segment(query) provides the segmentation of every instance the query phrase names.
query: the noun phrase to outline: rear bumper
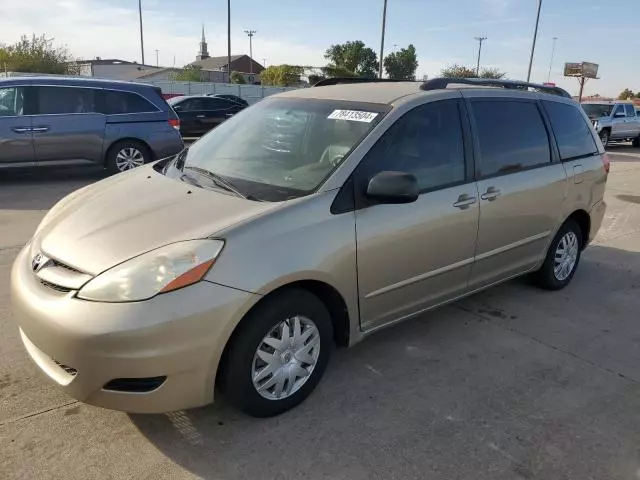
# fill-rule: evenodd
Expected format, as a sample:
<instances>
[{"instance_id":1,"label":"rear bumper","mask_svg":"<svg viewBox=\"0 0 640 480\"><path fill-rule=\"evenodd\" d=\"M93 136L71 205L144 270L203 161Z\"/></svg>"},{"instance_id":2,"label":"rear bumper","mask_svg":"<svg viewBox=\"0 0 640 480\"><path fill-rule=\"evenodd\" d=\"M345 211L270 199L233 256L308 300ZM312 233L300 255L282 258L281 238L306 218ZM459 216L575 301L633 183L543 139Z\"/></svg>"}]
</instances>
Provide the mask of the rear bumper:
<instances>
[{"instance_id":1,"label":"rear bumper","mask_svg":"<svg viewBox=\"0 0 640 480\"><path fill-rule=\"evenodd\" d=\"M202 282L168 294L160 295L148 301L116 304L84 301L74 297L74 292L59 292L41 284L32 273L25 248L18 256L12 269L11 288L12 303L24 346L34 361L46 375L69 395L83 402L111 409L142 413L157 413L201 406L213 401L215 377L221 353L233 329L244 313L255 300L256 295L207 282ZM166 376L159 386L151 391L115 391L104 386L116 379L147 379Z\"/></svg>"},{"instance_id":2,"label":"rear bumper","mask_svg":"<svg viewBox=\"0 0 640 480\"><path fill-rule=\"evenodd\" d=\"M151 134L148 139L149 145L153 152L154 159L158 160L175 155L184 149L185 146L181 135L179 131L168 125L168 131L155 133Z\"/></svg>"}]
</instances>

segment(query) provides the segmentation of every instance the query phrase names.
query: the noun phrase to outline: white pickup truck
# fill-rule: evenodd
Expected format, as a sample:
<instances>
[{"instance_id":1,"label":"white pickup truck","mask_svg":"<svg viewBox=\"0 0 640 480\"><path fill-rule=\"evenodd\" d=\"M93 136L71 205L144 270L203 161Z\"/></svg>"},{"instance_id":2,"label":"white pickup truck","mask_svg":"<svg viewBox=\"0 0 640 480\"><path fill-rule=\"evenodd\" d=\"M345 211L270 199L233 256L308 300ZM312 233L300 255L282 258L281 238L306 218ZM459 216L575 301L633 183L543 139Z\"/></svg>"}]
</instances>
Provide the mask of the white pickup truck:
<instances>
[{"instance_id":1,"label":"white pickup truck","mask_svg":"<svg viewBox=\"0 0 640 480\"><path fill-rule=\"evenodd\" d=\"M640 118L637 113L634 104L630 101L613 101L609 102L588 102L582 103L582 107L588 116L605 146L611 141L632 141L635 147L640 147Z\"/></svg>"}]
</instances>

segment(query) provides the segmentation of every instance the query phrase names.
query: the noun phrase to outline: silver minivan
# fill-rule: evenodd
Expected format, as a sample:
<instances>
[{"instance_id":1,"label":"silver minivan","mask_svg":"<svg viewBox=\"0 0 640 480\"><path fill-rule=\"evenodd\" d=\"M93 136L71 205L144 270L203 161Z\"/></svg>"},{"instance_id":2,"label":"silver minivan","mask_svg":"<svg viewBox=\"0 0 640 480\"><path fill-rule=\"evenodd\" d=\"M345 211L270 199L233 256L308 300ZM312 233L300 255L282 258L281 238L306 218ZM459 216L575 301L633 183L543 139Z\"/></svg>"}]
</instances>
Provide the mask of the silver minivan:
<instances>
[{"instance_id":1,"label":"silver minivan","mask_svg":"<svg viewBox=\"0 0 640 480\"><path fill-rule=\"evenodd\" d=\"M563 90L525 83L437 79L426 82L378 82L299 89L270 97L236 115L176 157L112 177L72 193L51 209L14 262L11 283L12 299L24 346L42 371L74 398L95 405L134 412L164 412L212 403L216 387L238 407L253 416L276 415L302 402L320 381L334 346L351 346L372 332L520 275L530 274L537 284L552 291L568 285L577 269L581 252L594 237L602 222L608 162L601 143L581 108Z\"/></svg>"}]
</instances>

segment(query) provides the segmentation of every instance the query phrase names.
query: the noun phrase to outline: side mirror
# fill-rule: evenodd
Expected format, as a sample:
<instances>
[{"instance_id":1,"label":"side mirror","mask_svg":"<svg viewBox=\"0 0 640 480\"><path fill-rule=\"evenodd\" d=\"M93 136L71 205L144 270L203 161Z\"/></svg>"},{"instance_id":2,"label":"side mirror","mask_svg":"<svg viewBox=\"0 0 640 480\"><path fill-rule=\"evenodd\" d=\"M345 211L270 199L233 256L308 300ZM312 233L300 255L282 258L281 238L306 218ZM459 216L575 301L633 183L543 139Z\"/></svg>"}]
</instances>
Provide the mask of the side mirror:
<instances>
[{"instance_id":1,"label":"side mirror","mask_svg":"<svg viewBox=\"0 0 640 480\"><path fill-rule=\"evenodd\" d=\"M179 105L175 106L173 108L174 111L179 112L183 110L183 107Z\"/></svg>"},{"instance_id":2,"label":"side mirror","mask_svg":"<svg viewBox=\"0 0 640 480\"><path fill-rule=\"evenodd\" d=\"M622 118L626 117L626 114L622 112L617 112L614 114L614 118Z\"/></svg>"},{"instance_id":3,"label":"side mirror","mask_svg":"<svg viewBox=\"0 0 640 480\"><path fill-rule=\"evenodd\" d=\"M395 171L384 171L377 174L369 181L366 192L367 197L380 203L393 204L402 204L415 202L419 196L419 191L417 179L414 175L408 173Z\"/></svg>"}]
</instances>

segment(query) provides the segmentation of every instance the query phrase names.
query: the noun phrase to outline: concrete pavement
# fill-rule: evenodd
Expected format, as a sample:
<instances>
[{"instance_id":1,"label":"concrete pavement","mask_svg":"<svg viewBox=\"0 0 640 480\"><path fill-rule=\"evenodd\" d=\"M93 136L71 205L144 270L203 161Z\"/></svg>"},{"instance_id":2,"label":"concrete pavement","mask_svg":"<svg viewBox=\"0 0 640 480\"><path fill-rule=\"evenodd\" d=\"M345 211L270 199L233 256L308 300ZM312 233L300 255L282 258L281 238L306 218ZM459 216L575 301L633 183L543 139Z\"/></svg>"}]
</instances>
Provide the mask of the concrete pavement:
<instances>
[{"instance_id":1,"label":"concrete pavement","mask_svg":"<svg viewBox=\"0 0 640 480\"><path fill-rule=\"evenodd\" d=\"M612 147L612 170L607 189L608 212L597 242L586 251L573 283L564 291L551 293L538 290L519 279L377 334L353 349L337 351L319 388L301 407L274 419L257 420L243 416L223 404L190 411L147 416L108 411L74 402L48 383L23 351L9 308L8 277L11 262L46 210L65 194L103 176L100 171L54 172L0 173L0 435L0 478L41 479L158 479L195 478L218 479L396 479L640 479L640 321L640 151Z\"/></svg>"}]
</instances>

